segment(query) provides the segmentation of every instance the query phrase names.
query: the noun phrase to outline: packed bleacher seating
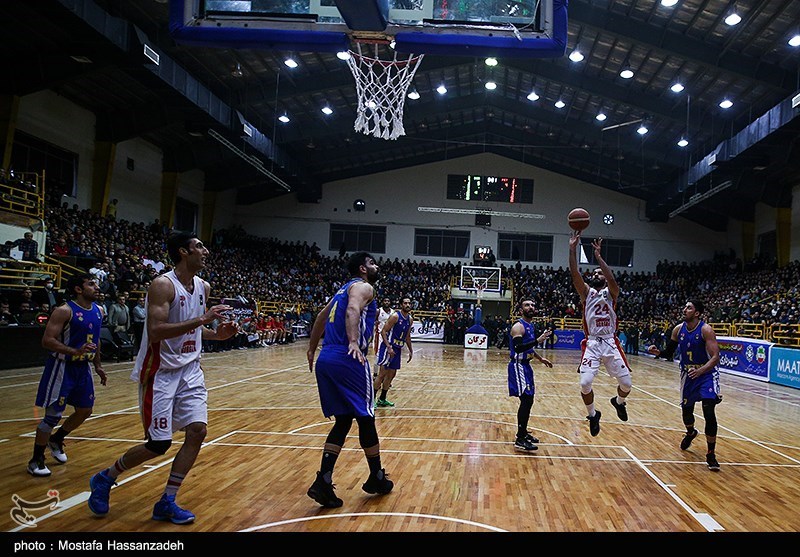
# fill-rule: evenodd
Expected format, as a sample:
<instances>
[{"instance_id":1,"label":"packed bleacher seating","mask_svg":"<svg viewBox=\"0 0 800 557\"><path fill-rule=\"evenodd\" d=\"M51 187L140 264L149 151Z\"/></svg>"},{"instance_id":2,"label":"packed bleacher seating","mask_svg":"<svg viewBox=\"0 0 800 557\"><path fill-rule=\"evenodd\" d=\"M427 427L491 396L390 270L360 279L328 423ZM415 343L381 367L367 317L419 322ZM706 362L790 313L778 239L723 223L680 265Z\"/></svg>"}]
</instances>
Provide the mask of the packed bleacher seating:
<instances>
[{"instance_id":1,"label":"packed bleacher seating","mask_svg":"<svg viewBox=\"0 0 800 557\"><path fill-rule=\"evenodd\" d=\"M614 271L621 290L618 312L621 321L636 324L643 337L658 339L665 327L680 320L682 306L690 296L706 300L709 322L772 323L796 324L800 322L800 262L795 261L779 269L774 262L758 259L742 264L731 257L716 256L710 262L694 263L660 261L655 273ZM343 268L346 255L324 256L315 244L256 237L239 227L216 231L208 246L211 252L203 277L212 284L214 298L236 298L259 303L244 346L259 346L282 335L265 332L258 324L279 316L291 339L294 325L311 325L315 311L322 307L331 291L347 280ZM105 217L91 211L66 204L49 207L44 214L48 234L44 253L78 269L86 269L97 277L109 307L120 293L126 292L131 310L156 276L172 267L164 250L168 229L157 221L147 224ZM448 333L472 322L468 311L462 315L450 301L450 285L467 261L439 262L378 257L382 277L377 293L396 301L405 295L412 297L415 311L436 313L445 322ZM533 297L539 320L580 318L579 302L568 268L547 266L501 265L516 300ZM6 302L17 319L30 317L19 315L23 291L0 292L0 300ZM493 330L502 330L504 326L492 324Z\"/></svg>"}]
</instances>

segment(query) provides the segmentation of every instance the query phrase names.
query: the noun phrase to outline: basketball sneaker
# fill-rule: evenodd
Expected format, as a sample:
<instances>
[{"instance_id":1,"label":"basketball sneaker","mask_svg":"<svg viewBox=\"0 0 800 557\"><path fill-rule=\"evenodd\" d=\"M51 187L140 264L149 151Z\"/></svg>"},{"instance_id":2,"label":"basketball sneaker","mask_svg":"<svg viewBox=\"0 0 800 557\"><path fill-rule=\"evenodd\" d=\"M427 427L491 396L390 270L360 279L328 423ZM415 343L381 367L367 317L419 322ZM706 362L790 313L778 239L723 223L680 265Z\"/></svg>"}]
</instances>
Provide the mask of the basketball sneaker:
<instances>
[{"instance_id":1,"label":"basketball sneaker","mask_svg":"<svg viewBox=\"0 0 800 557\"><path fill-rule=\"evenodd\" d=\"M175 524L185 524L193 522L196 518L193 513L178 506L175 501L175 495L168 495L164 494L160 500L154 506L152 517L153 520L164 521L168 520Z\"/></svg>"},{"instance_id":2,"label":"basketball sneaker","mask_svg":"<svg viewBox=\"0 0 800 557\"><path fill-rule=\"evenodd\" d=\"M681 441L680 446L681 450L687 450L690 446L693 440L698 434L698 430L693 428L691 432L686 434Z\"/></svg>"},{"instance_id":3,"label":"basketball sneaker","mask_svg":"<svg viewBox=\"0 0 800 557\"><path fill-rule=\"evenodd\" d=\"M617 403L617 396L613 396L610 401L612 405L616 410L618 416L621 421L628 421L628 416L625 401L621 404Z\"/></svg>"},{"instance_id":4,"label":"basketball sneaker","mask_svg":"<svg viewBox=\"0 0 800 557\"><path fill-rule=\"evenodd\" d=\"M533 436L528 432L527 432L525 436L525 439L534 444L539 443L539 439Z\"/></svg>"},{"instance_id":5,"label":"basketball sneaker","mask_svg":"<svg viewBox=\"0 0 800 557\"><path fill-rule=\"evenodd\" d=\"M600 431L600 424L601 412L597 409L594 416L587 416L587 420L589 421L589 426L591 436L597 436Z\"/></svg>"},{"instance_id":6,"label":"basketball sneaker","mask_svg":"<svg viewBox=\"0 0 800 557\"><path fill-rule=\"evenodd\" d=\"M90 478L90 485L91 493L87 502L91 512L97 516L105 516L109 511L109 504L110 490L115 483L114 480L107 475L105 469Z\"/></svg>"},{"instance_id":7,"label":"basketball sneaker","mask_svg":"<svg viewBox=\"0 0 800 557\"><path fill-rule=\"evenodd\" d=\"M28 464L26 469L28 473L34 476L39 477L51 476L51 472L47 467L44 462L44 457L30 460Z\"/></svg>"},{"instance_id":8,"label":"basketball sneaker","mask_svg":"<svg viewBox=\"0 0 800 557\"><path fill-rule=\"evenodd\" d=\"M377 406L380 407L393 407L396 405L392 402L387 400L382 399L378 399L377 402Z\"/></svg>"},{"instance_id":9,"label":"basketball sneaker","mask_svg":"<svg viewBox=\"0 0 800 557\"><path fill-rule=\"evenodd\" d=\"M375 473L370 475L366 482L362 485L362 489L367 493L372 494L387 494L392 491L394 485L392 481L387 479L387 475L384 468Z\"/></svg>"},{"instance_id":10,"label":"basketball sneaker","mask_svg":"<svg viewBox=\"0 0 800 557\"><path fill-rule=\"evenodd\" d=\"M527 436L523 438L516 438L514 445L515 449L526 452L532 452L538 450L538 448Z\"/></svg>"},{"instance_id":11,"label":"basketball sneaker","mask_svg":"<svg viewBox=\"0 0 800 557\"><path fill-rule=\"evenodd\" d=\"M708 453L706 456L707 465L709 470L716 472L720 471L720 466L716 458L714 453Z\"/></svg>"},{"instance_id":12,"label":"basketball sneaker","mask_svg":"<svg viewBox=\"0 0 800 557\"><path fill-rule=\"evenodd\" d=\"M58 462L62 464L67 462L67 455L65 454L63 442L57 443L49 440L47 445L50 450L52 457Z\"/></svg>"},{"instance_id":13,"label":"basketball sneaker","mask_svg":"<svg viewBox=\"0 0 800 557\"><path fill-rule=\"evenodd\" d=\"M343 500L337 497L334 492L334 484L326 482L323 476L319 471L314 482L307 492L307 495L323 507L330 508L337 508L343 506Z\"/></svg>"}]
</instances>

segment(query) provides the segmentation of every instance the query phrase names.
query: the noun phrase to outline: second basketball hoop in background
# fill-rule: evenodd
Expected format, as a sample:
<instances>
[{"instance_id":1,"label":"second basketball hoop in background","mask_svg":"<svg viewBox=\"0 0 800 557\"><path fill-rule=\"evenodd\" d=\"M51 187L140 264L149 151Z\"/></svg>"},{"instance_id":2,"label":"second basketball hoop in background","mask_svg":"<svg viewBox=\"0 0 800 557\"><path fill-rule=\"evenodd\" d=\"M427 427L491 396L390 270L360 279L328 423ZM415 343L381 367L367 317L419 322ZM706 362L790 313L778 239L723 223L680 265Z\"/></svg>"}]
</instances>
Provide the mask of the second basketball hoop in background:
<instances>
[{"instance_id":1,"label":"second basketball hoop in background","mask_svg":"<svg viewBox=\"0 0 800 557\"><path fill-rule=\"evenodd\" d=\"M575 208L568 213L568 225L574 230L581 231L587 228L590 223L590 215L584 208Z\"/></svg>"}]
</instances>

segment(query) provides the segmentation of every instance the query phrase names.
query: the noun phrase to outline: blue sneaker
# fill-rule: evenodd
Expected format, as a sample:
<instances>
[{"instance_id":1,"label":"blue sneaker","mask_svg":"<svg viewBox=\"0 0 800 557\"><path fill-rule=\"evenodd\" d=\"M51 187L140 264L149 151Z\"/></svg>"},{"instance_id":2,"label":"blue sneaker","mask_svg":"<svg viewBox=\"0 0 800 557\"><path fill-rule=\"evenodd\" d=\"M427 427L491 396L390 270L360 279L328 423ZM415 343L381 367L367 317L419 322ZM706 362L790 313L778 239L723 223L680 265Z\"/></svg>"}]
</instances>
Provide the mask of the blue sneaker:
<instances>
[{"instance_id":1,"label":"blue sneaker","mask_svg":"<svg viewBox=\"0 0 800 557\"><path fill-rule=\"evenodd\" d=\"M154 505L152 518L155 520L164 521L168 520L175 524L185 524L193 522L196 518L193 513L178 506L175 502L175 495L165 495Z\"/></svg>"},{"instance_id":2,"label":"blue sneaker","mask_svg":"<svg viewBox=\"0 0 800 557\"><path fill-rule=\"evenodd\" d=\"M87 502L91 512L97 516L105 516L109 511L109 502L110 490L116 483L107 475L105 469L90 478L90 485L91 493Z\"/></svg>"}]
</instances>

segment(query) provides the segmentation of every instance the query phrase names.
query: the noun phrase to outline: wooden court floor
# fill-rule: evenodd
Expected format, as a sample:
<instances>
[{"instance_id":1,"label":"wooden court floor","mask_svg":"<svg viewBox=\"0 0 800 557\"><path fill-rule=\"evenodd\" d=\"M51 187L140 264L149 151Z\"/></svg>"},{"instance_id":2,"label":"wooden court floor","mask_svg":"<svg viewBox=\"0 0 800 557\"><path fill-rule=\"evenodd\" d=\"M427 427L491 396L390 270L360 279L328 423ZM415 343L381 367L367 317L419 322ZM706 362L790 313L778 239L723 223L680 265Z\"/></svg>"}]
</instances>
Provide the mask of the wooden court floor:
<instances>
[{"instance_id":1,"label":"wooden court floor","mask_svg":"<svg viewBox=\"0 0 800 557\"><path fill-rule=\"evenodd\" d=\"M403 363L388 398L397 406L376 411L383 463L396 488L386 496L369 496L360 489L368 472L354 424L333 476L337 495L345 501L340 509L322 509L305 494L319 466L322 446L331 424L320 412L314 376L307 370L305 340L293 345L208 354L202 359L209 391L209 432L194 468L180 490L178 502L198 515L194 524L180 526L151 520L152 506L161 494L182 433L165 456L124 474L111 493L111 511L104 519L92 516L86 504L89 477L142 439L135 384L129 378L131 362L107 363L108 386L98 386L95 414L67 440L68 463L59 466L47 453L50 478L34 478L25 471L40 410L32 406L41 370L37 368L0 371L0 452L0 507L3 532L33 532L11 520L16 500L41 501L57 489L59 506L29 511L36 517L36 532L674 532L799 532L800 524L800 391L723 374L717 449L721 472L710 472L705 463L704 423L698 404L696 424L701 433L687 452L678 448L683 432L678 403L678 366L644 356L631 356L634 389L629 399L629 422L620 422L609 402L616 384L602 371L595 382L596 402L603 415L599 437L591 437L579 393L576 351L541 351L556 364L553 369L535 365L537 391L529 428L540 441L536 454L519 454L513 447L518 399L507 397L507 350L474 351L457 347L417 343L412 363Z\"/></svg>"}]
</instances>

